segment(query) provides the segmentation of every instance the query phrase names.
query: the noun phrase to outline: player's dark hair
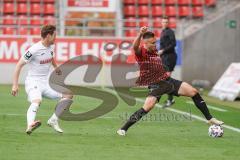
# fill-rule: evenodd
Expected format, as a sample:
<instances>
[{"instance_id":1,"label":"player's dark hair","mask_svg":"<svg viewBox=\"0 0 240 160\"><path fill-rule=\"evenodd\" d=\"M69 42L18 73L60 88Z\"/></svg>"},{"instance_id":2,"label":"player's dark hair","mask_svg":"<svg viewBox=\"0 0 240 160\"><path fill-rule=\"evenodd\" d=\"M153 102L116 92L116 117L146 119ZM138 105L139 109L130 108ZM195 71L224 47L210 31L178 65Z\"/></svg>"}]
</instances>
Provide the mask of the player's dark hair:
<instances>
[{"instance_id":1,"label":"player's dark hair","mask_svg":"<svg viewBox=\"0 0 240 160\"><path fill-rule=\"evenodd\" d=\"M153 38L155 36L153 32L149 31L148 31L144 33L142 37L143 37L143 39Z\"/></svg>"},{"instance_id":2,"label":"player's dark hair","mask_svg":"<svg viewBox=\"0 0 240 160\"><path fill-rule=\"evenodd\" d=\"M46 25L42 27L41 32L41 36L42 38L46 38L48 34L53 35L53 34L56 29L57 28L53 25Z\"/></svg>"},{"instance_id":3,"label":"player's dark hair","mask_svg":"<svg viewBox=\"0 0 240 160\"><path fill-rule=\"evenodd\" d=\"M169 18L169 17L165 15L161 17L163 18L161 19L165 19L168 20Z\"/></svg>"}]
</instances>

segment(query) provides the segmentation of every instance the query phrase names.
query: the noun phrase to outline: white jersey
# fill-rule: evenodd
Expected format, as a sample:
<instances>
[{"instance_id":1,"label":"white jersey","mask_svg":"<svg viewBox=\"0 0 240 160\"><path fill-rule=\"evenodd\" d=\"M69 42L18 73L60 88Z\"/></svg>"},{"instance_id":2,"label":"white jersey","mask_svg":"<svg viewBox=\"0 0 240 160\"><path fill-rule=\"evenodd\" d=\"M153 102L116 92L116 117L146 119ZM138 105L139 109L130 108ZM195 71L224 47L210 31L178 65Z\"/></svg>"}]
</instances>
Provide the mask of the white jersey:
<instances>
[{"instance_id":1,"label":"white jersey","mask_svg":"<svg viewBox=\"0 0 240 160\"><path fill-rule=\"evenodd\" d=\"M29 64L29 68L27 78L47 79L50 71L51 65L52 67L53 53L54 49L53 45L48 47L46 47L42 44L41 40L30 47L27 51L22 57L22 58L25 62Z\"/></svg>"}]
</instances>

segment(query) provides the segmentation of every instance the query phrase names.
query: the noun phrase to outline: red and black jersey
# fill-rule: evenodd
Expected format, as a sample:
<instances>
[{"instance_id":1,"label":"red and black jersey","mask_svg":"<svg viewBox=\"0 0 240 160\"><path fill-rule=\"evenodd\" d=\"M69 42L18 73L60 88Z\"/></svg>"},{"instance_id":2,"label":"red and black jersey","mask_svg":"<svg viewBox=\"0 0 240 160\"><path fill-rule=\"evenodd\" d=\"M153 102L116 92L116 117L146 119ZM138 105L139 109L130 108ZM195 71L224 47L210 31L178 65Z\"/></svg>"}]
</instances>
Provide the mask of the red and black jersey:
<instances>
[{"instance_id":1,"label":"red and black jersey","mask_svg":"<svg viewBox=\"0 0 240 160\"><path fill-rule=\"evenodd\" d=\"M164 68L161 59L159 55L157 55L157 50L153 52L150 52L142 46L140 48L140 53L135 53L135 57L138 64L139 64L140 70L140 75L136 82L136 84L142 86L146 86L152 84L158 83L159 81L167 79L170 76Z\"/></svg>"}]
</instances>

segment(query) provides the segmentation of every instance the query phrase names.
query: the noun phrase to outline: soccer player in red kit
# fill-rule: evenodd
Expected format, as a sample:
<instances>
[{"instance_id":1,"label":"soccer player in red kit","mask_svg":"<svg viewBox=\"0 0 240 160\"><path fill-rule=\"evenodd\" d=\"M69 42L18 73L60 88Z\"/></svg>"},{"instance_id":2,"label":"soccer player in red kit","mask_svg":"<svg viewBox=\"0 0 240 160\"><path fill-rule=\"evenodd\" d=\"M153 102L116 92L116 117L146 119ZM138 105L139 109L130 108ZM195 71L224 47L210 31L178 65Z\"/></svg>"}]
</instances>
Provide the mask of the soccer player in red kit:
<instances>
[{"instance_id":1,"label":"soccer player in red kit","mask_svg":"<svg viewBox=\"0 0 240 160\"><path fill-rule=\"evenodd\" d=\"M167 71L164 68L160 57L157 51L156 46L156 39L154 33L150 32L147 27L141 27L140 32L136 38L133 43L133 47L135 54L136 60L139 66L140 70L140 75L136 82L137 85L142 86L148 86L149 90L149 93L142 108L141 108L131 115L127 122L117 131L117 134L121 136L125 136L128 129L134 124L138 121L152 109L159 100L163 94L171 94L177 96L182 96L191 97L193 101L196 106L202 113L208 121L209 124L221 125L225 122L220 121L215 118L210 114L206 104L196 89L191 86L190 84L171 78ZM140 45L142 39L143 45Z\"/></svg>"}]
</instances>

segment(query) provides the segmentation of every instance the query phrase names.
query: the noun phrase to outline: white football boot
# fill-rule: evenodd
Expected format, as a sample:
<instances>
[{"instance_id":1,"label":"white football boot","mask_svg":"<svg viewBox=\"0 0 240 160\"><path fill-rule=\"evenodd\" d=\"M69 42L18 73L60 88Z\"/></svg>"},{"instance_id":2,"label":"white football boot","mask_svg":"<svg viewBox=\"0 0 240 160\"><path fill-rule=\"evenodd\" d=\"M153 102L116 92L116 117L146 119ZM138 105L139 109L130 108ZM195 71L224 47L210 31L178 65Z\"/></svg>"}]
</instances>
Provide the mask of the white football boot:
<instances>
[{"instance_id":1,"label":"white football boot","mask_svg":"<svg viewBox=\"0 0 240 160\"><path fill-rule=\"evenodd\" d=\"M48 126L52 127L55 131L59 133L63 133L63 130L60 128L57 120L53 120L49 119L47 123L48 125Z\"/></svg>"},{"instance_id":2,"label":"white football boot","mask_svg":"<svg viewBox=\"0 0 240 160\"><path fill-rule=\"evenodd\" d=\"M125 136L126 135L126 131L121 129L120 128L117 132L117 134L121 136Z\"/></svg>"},{"instance_id":3,"label":"white football boot","mask_svg":"<svg viewBox=\"0 0 240 160\"><path fill-rule=\"evenodd\" d=\"M208 124L213 125L213 124L218 125L223 125L225 123L222 121L218 120L215 118L210 118L212 119L208 120Z\"/></svg>"}]
</instances>

